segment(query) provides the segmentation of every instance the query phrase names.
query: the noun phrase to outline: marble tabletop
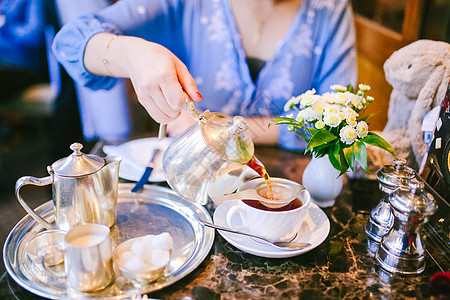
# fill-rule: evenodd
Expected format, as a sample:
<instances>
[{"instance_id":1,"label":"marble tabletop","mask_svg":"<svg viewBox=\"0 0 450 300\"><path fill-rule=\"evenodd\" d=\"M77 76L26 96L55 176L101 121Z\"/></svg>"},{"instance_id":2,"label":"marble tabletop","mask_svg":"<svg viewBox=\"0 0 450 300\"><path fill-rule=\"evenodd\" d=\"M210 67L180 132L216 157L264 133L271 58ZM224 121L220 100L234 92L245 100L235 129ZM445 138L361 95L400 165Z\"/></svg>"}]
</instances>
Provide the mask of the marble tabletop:
<instances>
[{"instance_id":1,"label":"marble tabletop","mask_svg":"<svg viewBox=\"0 0 450 300\"><path fill-rule=\"evenodd\" d=\"M346 177L342 191L333 207L323 209L330 221L330 231L325 241L313 250L297 256L286 258L263 258L246 253L236 248L226 241L220 234L216 234L215 240L209 255L193 272L177 282L159 291L149 294L149 297L165 299L385 299L430 299L429 281L432 275L440 271L449 271L450 263L441 256L442 251L425 236L425 243L427 248L426 269L421 275L404 277L386 273L380 269L371 254L371 249L364 231L364 226L368 219L368 212L381 200L377 182L352 179ZM255 154L263 163L271 176L287 178L301 183L302 172L311 158L302 154L269 146L257 148ZM13 281L7 272L0 279L0 299L37 299L38 297L28 292ZM208 204L207 208L212 215L214 210L213 205Z\"/></svg>"}]
</instances>

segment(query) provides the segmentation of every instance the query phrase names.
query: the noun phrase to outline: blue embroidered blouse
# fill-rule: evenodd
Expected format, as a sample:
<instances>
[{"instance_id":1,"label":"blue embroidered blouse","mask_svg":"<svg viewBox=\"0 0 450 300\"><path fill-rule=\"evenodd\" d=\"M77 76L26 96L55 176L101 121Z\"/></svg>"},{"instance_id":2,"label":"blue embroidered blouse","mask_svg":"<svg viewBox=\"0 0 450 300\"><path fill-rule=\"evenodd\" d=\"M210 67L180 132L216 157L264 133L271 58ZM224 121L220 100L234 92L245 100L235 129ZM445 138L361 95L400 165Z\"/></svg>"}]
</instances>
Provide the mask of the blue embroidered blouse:
<instances>
[{"instance_id":1,"label":"blue embroidered blouse","mask_svg":"<svg viewBox=\"0 0 450 300\"><path fill-rule=\"evenodd\" d=\"M347 0L304 0L285 35L279 43L272 58L267 61L258 76L256 83L252 81L246 60L246 56L230 4L229 0L122 0L96 14L86 15L63 27L54 40L53 50L57 58L77 82L94 90L111 88L115 84L116 78L98 76L88 73L83 64L84 49L89 39L98 32L106 32L137 36L163 45L169 49L185 63L196 81L199 89L205 100L196 104L200 109L220 112L231 115L254 116L274 116L282 114L285 102L292 97L312 88L321 93L328 91L331 84L356 84L356 64L353 16L350 5Z\"/></svg>"}]
</instances>

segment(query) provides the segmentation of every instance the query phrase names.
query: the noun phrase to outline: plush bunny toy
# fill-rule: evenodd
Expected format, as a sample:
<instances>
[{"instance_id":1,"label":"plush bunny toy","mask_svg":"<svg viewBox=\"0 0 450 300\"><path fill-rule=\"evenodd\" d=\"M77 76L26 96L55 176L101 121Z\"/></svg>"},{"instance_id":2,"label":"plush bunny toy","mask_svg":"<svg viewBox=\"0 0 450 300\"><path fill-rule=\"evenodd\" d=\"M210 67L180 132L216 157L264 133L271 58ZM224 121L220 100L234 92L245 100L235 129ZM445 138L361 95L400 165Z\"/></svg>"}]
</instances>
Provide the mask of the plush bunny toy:
<instances>
[{"instance_id":1,"label":"plush bunny toy","mask_svg":"<svg viewBox=\"0 0 450 300\"><path fill-rule=\"evenodd\" d=\"M450 75L450 44L443 42L428 40L418 40L394 52L384 65L384 69L386 78L393 88L390 98L387 123L380 135L388 141L394 149L397 157L407 159L408 165L417 171L427 150L427 144L423 141L422 124L424 116L433 108L439 105L444 98ZM355 171L354 176L375 179L377 171L384 166L392 163L393 157L388 153L378 148L369 146L367 150L370 174L366 174L359 169Z\"/></svg>"}]
</instances>

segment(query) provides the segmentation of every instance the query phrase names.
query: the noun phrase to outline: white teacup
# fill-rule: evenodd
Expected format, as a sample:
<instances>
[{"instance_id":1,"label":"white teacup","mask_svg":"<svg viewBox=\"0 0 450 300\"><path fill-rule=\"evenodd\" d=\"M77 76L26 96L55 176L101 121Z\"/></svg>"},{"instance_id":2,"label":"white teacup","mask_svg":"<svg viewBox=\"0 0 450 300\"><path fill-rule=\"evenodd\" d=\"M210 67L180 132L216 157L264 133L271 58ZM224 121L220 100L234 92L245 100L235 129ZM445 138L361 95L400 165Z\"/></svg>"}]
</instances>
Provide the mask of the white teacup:
<instances>
[{"instance_id":1,"label":"white teacup","mask_svg":"<svg viewBox=\"0 0 450 300\"><path fill-rule=\"evenodd\" d=\"M273 241L288 241L294 238L301 226L304 218L307 212L310 201L310 195L307 190L303 190L294 201L290 203L287 207L280 208L276 210L271 210L263 206L256 200L241 200L227 212L226 221L229 226L236 230L245 231L249 233L263 237ZM238 191L249 189L266 188L264 178L258 178L243 184ZM282 183L297 184L290 180L281 178L271 178L272 183ZM238 222L237 214L241 222ZM301 205L297 202L300 201Z\"/></svg>"}]
</instances>

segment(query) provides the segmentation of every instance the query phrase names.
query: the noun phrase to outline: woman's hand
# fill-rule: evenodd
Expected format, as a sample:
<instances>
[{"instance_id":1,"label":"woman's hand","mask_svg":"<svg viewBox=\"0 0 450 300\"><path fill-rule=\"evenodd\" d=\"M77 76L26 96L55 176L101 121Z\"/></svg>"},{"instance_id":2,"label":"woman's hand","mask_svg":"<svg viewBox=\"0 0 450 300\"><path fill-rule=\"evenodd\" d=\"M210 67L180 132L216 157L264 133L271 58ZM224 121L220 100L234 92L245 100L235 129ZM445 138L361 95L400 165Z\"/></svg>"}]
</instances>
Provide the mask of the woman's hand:
<instances>
[{"instance_id":1,"label":"woman's hand","mask_svg":"<svg viewBox=\"0 0 450 300\"><path fill-rule=\"evenodd\" d=\"M92 73L101 75L130 78L139 101L144 107L152 118L157 122L166 124L177 118L186 104L186 94L193 100L200 101L202 97L193 78L184 64L171 52L166 48L158 44L150 42L140 38L125 36L116 37L107 33L100 33L92 37L87 45L84 60L86 68Z\"/></svg>"}]
</instances>

